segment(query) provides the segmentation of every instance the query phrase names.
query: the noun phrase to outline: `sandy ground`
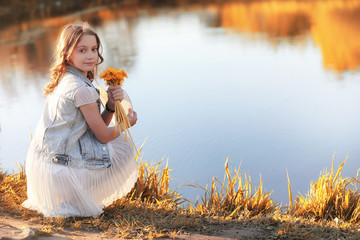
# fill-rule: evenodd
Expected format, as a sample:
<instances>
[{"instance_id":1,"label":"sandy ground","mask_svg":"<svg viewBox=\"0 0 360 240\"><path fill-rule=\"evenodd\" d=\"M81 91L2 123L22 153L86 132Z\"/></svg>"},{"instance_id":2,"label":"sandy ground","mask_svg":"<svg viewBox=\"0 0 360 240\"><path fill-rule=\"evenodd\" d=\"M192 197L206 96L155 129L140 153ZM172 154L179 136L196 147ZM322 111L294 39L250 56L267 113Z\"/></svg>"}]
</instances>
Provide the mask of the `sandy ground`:
<instances>
[{"instance_id":1,"label":"sandy ground","mask_svg":"<svg viewBox=\"0 0 360 240\"><path fill-rule=\"evenodd\" d=\"M61 232L50 234L45 234L37 230L42 228L42 226L38 224L33 223L29 223L23 220L6 217L0 217L0 240L31 240L35 239L44 240L53 240L76 239L82 240L83 239L119 239L115 238L102 237L100 233L89 232L81 231L69 231L65 230ZM253 228L254 229L248 228L235 227L218 231L213 235L209 236L204 234L199 234L195 233L178 235L175 239L195 240L213 240L236 239L265 239L260 236L264 237L263 232L257 229ZM171 239L169 238L160 238L163 239Z\"/></svg>"}]
</instances>

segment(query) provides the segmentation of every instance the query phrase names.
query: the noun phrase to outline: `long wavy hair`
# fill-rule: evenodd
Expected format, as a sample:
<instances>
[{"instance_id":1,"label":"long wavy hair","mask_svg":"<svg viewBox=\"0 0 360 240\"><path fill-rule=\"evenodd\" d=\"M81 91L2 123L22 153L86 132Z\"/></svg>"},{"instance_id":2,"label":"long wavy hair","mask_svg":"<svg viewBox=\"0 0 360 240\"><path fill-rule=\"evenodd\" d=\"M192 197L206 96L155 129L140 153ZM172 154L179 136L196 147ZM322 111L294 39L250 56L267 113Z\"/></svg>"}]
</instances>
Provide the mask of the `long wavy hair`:
<instances>
[{"instance_id":1,"label":"long wavy hair","mask_svg":"<svg viewBox=\"0 0 360 240\"><path fill-rule=\"evenodd\" d=\"M99 38L97 34L92 30L87 22L80 22L66 25L63 29L57 41L57 45L56 52L54 57L54 61L50 69L50 83L47 84L44 89L44 96L51 94L59 83L66 70L66 67L69 63L69 59L80 39L84 35L93 35L96 39L98 52L98 56L97 65L101 64L104 60L101 54L101 50L102 46ZM87 76L90 80L94 80L96 69L87 72Z\"/></svg>"}]
</instances>

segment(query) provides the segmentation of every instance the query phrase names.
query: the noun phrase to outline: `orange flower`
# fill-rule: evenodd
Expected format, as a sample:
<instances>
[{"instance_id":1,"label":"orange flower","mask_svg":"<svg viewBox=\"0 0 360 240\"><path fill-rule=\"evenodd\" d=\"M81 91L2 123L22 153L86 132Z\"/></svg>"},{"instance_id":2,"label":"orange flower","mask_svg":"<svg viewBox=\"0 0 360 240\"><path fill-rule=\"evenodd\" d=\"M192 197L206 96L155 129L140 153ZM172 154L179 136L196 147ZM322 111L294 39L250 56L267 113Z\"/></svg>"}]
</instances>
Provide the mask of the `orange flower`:
<instances>
[{"instance_id":1,"label":"orange flower","mask_svg":"<svg viewBox=\"0 0 360 240\"><path fill-rule=\"evenodd\" d=\"M113 68L107 68L104 72L100 74L100 78L105 80L105 84L108 85L118 85L122 86L124 79L124 77L128 78L128 77L127 73L123 70L117 70Z\"/></svg>"},{"instance_id":2,"label":"orange flower","mask_svg":"<svg viewBox=\"0 0 360 240\"><path fill-rule=\"evenodd\" d=\"M138 152L135 145L130 133L129 129L130 127L130 122L119 100L115 101L115 119L116 123L115 128L115 134L116 136L117 126L120 126L120 129L124 131L125 135L125 141L127 140L127 136L129 136L136 152ZM98 76L100 77L100 78L105 80L105 84L108 85L114 85L112 86L118 85L122 86L125 77L128 78L128 77L127 73L123 70L117 70L113 68L108 68Z\"/></svg>"}]
</instances>

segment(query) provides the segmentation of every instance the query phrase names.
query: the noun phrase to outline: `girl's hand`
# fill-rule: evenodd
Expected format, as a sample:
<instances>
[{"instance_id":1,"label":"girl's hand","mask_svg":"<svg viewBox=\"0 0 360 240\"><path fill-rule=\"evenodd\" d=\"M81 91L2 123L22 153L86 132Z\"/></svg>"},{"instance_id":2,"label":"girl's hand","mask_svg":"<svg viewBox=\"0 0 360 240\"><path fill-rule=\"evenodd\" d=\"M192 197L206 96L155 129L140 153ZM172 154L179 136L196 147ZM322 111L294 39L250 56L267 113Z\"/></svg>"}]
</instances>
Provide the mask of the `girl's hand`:
<instances>
[{"instance_id":1,"label":"girl's hand","mask_svg":"<svg viewBox=\"0 0 360 240\"><path fill-rule=\"evenodd\" d=\"M135 125L138 119L137 117L137 113L130 108L129 108L127 116L130 122L131 127L132 126Z\"/></svg>"},{"instance_id":2,"label":"girl's hand","mask_svg":"<svg viewBox=\"0 0 360 240\"><path fill-rule=\"evenodd\" d=\"M107 91L108 95L108 104L109 108L114 109L115 109L115 101L117 100L122 101L124 98L124 93L121 87L117 85L118 86L109 86Z\"/></svg>"}]
</instances>

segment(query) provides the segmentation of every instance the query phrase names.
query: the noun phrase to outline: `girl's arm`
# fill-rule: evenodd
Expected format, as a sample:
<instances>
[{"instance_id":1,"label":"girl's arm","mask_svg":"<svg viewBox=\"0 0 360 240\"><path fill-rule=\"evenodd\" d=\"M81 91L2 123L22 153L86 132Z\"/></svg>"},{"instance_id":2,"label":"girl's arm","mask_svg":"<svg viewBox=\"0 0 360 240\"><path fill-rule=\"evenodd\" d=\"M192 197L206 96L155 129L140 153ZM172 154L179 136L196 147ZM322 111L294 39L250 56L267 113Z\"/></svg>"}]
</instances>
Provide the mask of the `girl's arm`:
<instances>
[{"instance_id":1,"label":"girl's arm","mask_svg":"<svg viewBox=\"0 0 360 240\"><path fill-rule=\"evenodd\" d=\"M111 121L114 114L115 113L110 112L105 109L101 114L101 116L103 120L107 127L109 125Z\"/></svg>"},{"instance_id":2,"label":"girl's arm","mask_svg":"<svg viewBox=\"0 0 360 240\"><path fill-rule=\"evenodd\" d=\"M123 129L120 129L120 125L117 128L113 127L108 127L108 123L105 123L104 116L110 121L113 114L105 110L100 116L97 103L92 103L80 106L79 108L83 115L88 125L93 132L97 139L103 144L108 142L119 136ZM131 109L129 109L128 117L130 121L131 126L135 125L137 121L137 113Z\"/></svg>"},{"instance_id":3,"label":"girl's arm","mask_svg":"<svg viewBox=\"0 0 360 240\"><path fill-rule=\"evenodd\" d=\"M99 114L97 103L91 103L89 104L83 105L79 107L79 108L83 115L88 125L93 132L97 139L103 144L108 142L119 136L121 131L123 131L118 127L115 132L115 127L108 127L105 121L102 116L104 114L106 118L111 120L112 115L109 111L109 113L104 113L106 110L104 111L102 115ZM107 114L109 114L109 116L106 115Z\"/></svg>"}]
</instances>

